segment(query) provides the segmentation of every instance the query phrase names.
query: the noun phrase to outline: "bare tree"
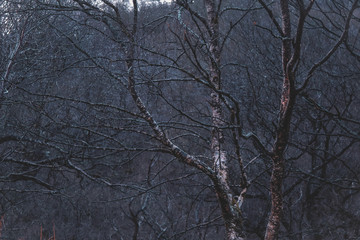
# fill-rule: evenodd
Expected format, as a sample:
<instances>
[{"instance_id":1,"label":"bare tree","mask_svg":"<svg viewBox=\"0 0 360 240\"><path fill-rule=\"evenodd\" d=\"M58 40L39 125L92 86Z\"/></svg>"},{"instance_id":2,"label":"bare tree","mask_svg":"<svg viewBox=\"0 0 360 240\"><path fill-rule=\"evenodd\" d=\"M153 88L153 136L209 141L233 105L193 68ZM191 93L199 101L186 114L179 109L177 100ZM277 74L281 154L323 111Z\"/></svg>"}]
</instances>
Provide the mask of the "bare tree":
<instances>
[{"instance_id":1,"label":"bare tree","mask_svg":"<svg viewBox=\"0 0 360 240\"><path fill-rule=\"evenodd\" d=\"M55 226L64 229L71 224L77 228L63 238L90 238L120 239L130 236L134 239L217 239L223 235L228 239L300 239L330 236L329 231L320 222L326 218L326 223L354 235L356 226L342 226L339 219L359 221L359 215L351 212L357 206L348 199L357 199L359 191L355 157L359 141L357 113L358 97L354 78L360 71L350 63L359 60L355 26L359 1L281 1L227 1L215 0L193 1L178 0L169 5L146 5L134 0L130 9L120 3L109 1L38 1L31 5L20 4L21 10L12 9L17 13L33 14L19 35L17 53L2 66L3 85L14 86L8 100L6 131L1 136L1 177L2 211L6 212L21 201L16 192L31 199L42 194L38 199L45 203L47 195L56 199L40 214L36 201L30 203L35 207L26 211L35 219L50 219L44 215L56 216L63 223ZM315 210L338 209L329 215L314 214ZM336 230L337 237L344 237L342 230ZM20 222L21 218L12 217L12 222ZM54 210L67 208L65 213ZM63 231L56 231L59 239ZM29 26L32 30L26 35Z\"/></svg>"}]
</instances>

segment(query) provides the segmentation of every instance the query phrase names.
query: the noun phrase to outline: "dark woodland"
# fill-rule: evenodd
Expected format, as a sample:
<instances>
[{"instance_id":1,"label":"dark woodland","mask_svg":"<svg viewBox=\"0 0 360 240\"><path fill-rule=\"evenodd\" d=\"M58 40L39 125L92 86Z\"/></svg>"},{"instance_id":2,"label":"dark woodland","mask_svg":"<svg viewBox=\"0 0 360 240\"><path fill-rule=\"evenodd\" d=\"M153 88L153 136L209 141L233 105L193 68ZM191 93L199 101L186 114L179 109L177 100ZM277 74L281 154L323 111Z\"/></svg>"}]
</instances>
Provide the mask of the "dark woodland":
<instances>
[{"instance_id":1,"label":"dark woodland","mask_svg":"<svg viewBox=\"0 0 360 240\"><path fill-rule=\"evenodd\" d=\"M0 239L80 240L85 239L114 240L218 240L319 240L360 239L360 0L175 0L171 2L130 0L0 0Z\"/></svg>"}]
</instances>

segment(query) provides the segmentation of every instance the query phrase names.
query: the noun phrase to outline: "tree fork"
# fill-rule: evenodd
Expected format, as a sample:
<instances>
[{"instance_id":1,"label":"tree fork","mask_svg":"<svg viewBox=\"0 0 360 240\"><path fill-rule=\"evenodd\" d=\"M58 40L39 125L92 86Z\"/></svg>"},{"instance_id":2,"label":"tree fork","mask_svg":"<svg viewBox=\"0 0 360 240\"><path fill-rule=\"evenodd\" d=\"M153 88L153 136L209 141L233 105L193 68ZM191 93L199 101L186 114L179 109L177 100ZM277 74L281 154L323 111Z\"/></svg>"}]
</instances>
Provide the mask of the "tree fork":
<instances>
[{"instance_id":1,"label":"tree fork","mask_svg":"<svg viewBox=\"0 0 360 240\"><path fill-rule=\"evenodd\" d=\"M276 133L276 137L271 155L273 164L270 182L271 202L271 211L266 230L265 240L274 240L278 239L283 209L283 195L282 191L285 163L283 155L288 142L291 118L296 96L295 92L294 81L295 75L287 67L291 57L292 52L291 37L291 26L289 6L288 0L281 0L280 2L282 21L282 27L281 31L282 39L282 56L283 78L283 82L280 107L279 112L279 118Z\"/></svg>"},{"instance_id":2,"label":"tree fork","mask_svg":"<svg viewBox=\"0 0 360 240\"><path fill-rule=\"evenodd\" d=\"M222 4L214 0L205 0L205 5L207 13L207 22L210 39L209 48L210 56L209 60L210 64L210 71L209 82L214 89L211 95L212 126L213 125L211 140L211 147L212 155L216 177L216 181L213 180L219 204L221 208L226 230L226 238L229 240L243 240L243 233L242 218L240 208L234 198L228 182L228 170L227 166L228 162L227 155L223 145L225 141L222 126L224 125L222 103L221 96L218 90L221 90L220 65L220 58L221 52L219 44L220 31L219 30L218 11L219 7L218 4Z\"/></svg>"}]
</instances>

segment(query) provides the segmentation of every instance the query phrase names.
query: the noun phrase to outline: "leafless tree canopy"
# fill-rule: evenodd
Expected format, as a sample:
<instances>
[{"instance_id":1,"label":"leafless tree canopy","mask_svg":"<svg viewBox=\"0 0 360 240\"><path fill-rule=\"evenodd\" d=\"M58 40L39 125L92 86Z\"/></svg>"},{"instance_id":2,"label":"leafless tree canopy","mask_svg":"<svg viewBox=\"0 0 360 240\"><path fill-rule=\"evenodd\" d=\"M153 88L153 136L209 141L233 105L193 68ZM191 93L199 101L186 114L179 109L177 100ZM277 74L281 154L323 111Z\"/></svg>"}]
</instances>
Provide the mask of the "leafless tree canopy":
<instances>
[{"instance_id":1,"label":"leafless tree canopy","mask_svg":"<svg viewBox=\"0 0 360 240\"><path fill-rule=\"evenodd\" d=\"M178 0L166 3L160 1L60 0L2 0L0 7L0 239L48 239L52 237L59 239L167 239L287 240L356 239L360 237L360 143L360 0L197 0Z\"/></svg>"}]
</instances>

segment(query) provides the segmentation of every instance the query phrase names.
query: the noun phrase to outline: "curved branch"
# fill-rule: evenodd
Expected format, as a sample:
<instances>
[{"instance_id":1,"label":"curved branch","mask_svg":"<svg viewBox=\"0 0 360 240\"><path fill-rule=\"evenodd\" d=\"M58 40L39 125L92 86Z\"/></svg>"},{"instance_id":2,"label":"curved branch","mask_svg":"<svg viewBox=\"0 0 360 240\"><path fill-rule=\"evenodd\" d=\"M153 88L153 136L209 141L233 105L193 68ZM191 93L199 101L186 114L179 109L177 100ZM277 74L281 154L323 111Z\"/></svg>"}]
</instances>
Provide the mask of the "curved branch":
<instances>
[{"instance_id":1,"label":"curved branch","mask_svg":"<svg viewBox=\"0 0 360 240\"><path fill-rule=\"evenodd\" d=\"M280 25L276 19L273 13L269 7L268 6L263 0L258 0L259 2L264 8L268 14L270 18L274 24L277 30L282 37L283 37L283 33L282 29Z\"/></svg>"},{"instance_id":2,"label":"curved branch","mask_svg":"<svg viewBox=\"0 0 360 240\"><path fill-rule=\"evenodd\" d=\"M324 57L312 66L312 67L309 71L305 80L301 87L295 91L300 92L304 90L307 86L311 78L316 70L326 62L328 61L328 60L336 51L346 39L348 35L348 32L353 13L359 6L358 7L359 0L355 0L352 6L347 17L344 29L340 37L333 47L332 47Z\"/></svg>"}]
</instances>

